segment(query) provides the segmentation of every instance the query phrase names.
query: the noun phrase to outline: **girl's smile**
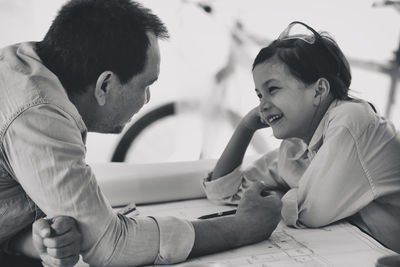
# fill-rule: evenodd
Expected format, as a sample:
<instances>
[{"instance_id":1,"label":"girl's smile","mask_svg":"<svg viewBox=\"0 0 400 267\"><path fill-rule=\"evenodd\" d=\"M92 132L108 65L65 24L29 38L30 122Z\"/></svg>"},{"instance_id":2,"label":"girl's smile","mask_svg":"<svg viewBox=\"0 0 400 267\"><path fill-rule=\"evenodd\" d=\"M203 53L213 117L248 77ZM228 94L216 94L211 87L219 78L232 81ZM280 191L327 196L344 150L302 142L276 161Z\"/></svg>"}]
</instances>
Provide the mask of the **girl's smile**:
<instances>
[{"instance_id":1,"label":"girl's smile","mask_svg":"<svg viewBox=\"0 0 400 267\"><path fill-rule=\"evenodd\" d=\"M283 118L283 114L281 113L279 114L268 115L266 119L267 123L271 126L275 125L277 123Z\"/></svg>"}]
</instances>

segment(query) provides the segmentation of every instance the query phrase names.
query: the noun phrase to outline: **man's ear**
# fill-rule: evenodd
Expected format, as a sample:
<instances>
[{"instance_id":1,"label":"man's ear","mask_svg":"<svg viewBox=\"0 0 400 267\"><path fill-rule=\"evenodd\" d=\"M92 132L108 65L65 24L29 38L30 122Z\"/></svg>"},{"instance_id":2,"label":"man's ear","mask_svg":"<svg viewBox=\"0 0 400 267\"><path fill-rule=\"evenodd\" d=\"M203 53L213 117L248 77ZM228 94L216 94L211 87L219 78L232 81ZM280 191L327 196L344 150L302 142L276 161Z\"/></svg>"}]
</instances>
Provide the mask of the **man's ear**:
<instances>
[{"instance_id":1,"label":"man's ear","mask_svg":"<svg viewBox=\"0 0 400 267\"><path fill-rule=\"evenodd\" d=\"M96 82L96 85L94 91L94 96L98 104L101 106L105 105L107 97L107 96L110 92L111 88L111 79L114 74L113 72L109 71L103 71L99 76Z\"/></svg>"}]
</instances>

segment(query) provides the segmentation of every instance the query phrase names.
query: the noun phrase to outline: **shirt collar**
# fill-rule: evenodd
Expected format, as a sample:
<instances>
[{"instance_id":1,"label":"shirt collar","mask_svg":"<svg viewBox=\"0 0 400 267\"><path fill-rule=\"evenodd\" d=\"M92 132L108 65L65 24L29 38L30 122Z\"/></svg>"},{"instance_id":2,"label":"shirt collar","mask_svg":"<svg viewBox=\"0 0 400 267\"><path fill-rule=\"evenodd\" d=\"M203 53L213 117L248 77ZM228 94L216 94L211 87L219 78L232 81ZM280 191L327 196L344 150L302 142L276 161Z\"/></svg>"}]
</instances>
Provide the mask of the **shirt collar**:
<instances>
[{"instance_id":1,"label":"shirt collar","mask_svg":"<svg viewBox=\"0 0 400 267\"><path fill-rule=\"evenodd\" d=\"M329 122L329 111L338 105L340 100L334 100L329 106L312 137L308 146L303 140L295 138L290 138L290 142L294 145L295 149L293 148L290 154L292 155L291 157L294 161L304 157L308 154L309 159L310 157L310 153L314 155L318 151L322 144L326 126Z\"/></svg>"},{"instance_id":2,"label":"shirt collar","mask_svg":"<svg viewBox=\"0 0 400 267\"><path fill-rule=\"evenodd\" d=\"M86 143L87 131L88 131L82 117L74 104L70 100L67 92L56 75L48 69L44 65L36 52L36 42L26 42L20 44L17 53L22 53L36 61L35 63L31 63L37 68L35 75L41 77L40 82L43 83L47 83L51 82L52 86L50 87L53 89L46 92L46 97L51 98L53 102L55 101L60 104L61 107L66 107L66 111L73 117L81 133L83 143ZM43 84L38 84L39 88Z\"/></svg>"},{"instance_id":3,"label":"shirt collar","mask_svg":"<svg viewBox=\"0 0 400 267\"><path fill-rule=\"evenodd\" d=\"M320 147L322 144L325 131L326 127L329 122L329 112L330 110L338 105L340 100L334 100L329 106L313 135L308 146L308 150L310 151L314 151L314 152L318 151Z\"/></svg>"}]
</instances>

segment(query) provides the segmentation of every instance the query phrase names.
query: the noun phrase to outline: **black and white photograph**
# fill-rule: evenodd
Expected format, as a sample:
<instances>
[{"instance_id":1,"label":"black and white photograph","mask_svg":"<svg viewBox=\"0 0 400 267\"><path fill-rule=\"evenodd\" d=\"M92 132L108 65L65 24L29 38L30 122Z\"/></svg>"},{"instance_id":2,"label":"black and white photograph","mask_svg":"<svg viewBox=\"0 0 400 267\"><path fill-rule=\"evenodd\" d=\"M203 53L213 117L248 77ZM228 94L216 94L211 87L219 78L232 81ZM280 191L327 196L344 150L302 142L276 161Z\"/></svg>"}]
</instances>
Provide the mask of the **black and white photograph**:
<instances>
[{"instance_id":1,"label":"black and white photograph","mask_svg":"<svg viewBox=\"0 0 400 267\"><path fill-rule=\"evenodd\" d=\"M400 0L31 0L0 0L0 267L174 266L189 267L400 267Z\"/></svg>"}]
</instances>

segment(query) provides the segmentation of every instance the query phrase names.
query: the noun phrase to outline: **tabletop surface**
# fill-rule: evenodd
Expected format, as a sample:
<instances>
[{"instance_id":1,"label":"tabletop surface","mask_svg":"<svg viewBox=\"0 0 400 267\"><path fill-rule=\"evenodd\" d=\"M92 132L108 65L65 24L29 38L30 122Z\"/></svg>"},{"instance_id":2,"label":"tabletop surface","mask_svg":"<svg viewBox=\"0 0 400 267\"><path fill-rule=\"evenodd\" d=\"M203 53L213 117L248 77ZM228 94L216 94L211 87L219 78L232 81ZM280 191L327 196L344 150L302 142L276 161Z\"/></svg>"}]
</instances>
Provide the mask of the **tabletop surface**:
<instances>
[{"instance_id":1,"label":"tabletop surface","mask_svg":"<svg viewBox=\"0 0 400 267\"><path fill-rule=\"evenodd\" d=\"M378 258L394 253L384 247L380 243L361 231L356 227L346 222L340 222L326 227L315 229L297 229L288 227L282 223L280 223L269 239L256 244L194 259L185 263L175 266L245 266L274 267L293 266L297 267L304 266L324 266L328 267L336 266L363 267L374 266ZM150 215L166 216L169 215L193 220L203 215L231 209L233 207L225 206L215 205L205 199L182 201L153 205L139 206L138 209L141 216Z\"/></svg>"},{"instance_id":2,"label":"tabletop surface","mask_svg":"<svg viewBox=\"0 0 400 267\"><path fill-rule=\"evenodd\" d=\"M362 267L375 266L377 259L383 256L394 254L391 250L385 248L378 242L352 225L346 222L341 222L321 228L315 229L297 229L288 227L281 222L269 239L255 244L193 259L173 266L185 267L233 267L238 266L271 267L337 267ZM203 215L232 209L232 207L213 204L205 199L188 200L146 205L138 205L139 215L135 213L127 216L173 216L194 220ZM77 266L81 267L88 266L81 262Z\"/></svg>"},{"instance_id":3,"label":"tabletop surface","mask_svg":"<svg viewBox=\"0 0 400 267\"><path fill-rule=\"evenodd\" d=\"M259 243L228 251L194 259L175 266L207 266L211 267L238 266L280 267L287 266L300 267L298 266L361 267L375 266L377 259L383 256L394 254L391 250L386 249L378 242L349 223L341 222L326 227L315 229L294 229L280 223L269 239ZM99 185L113 206L123 206L133 201L136 202L139 215L135 212L128 215L129 216L173 216L193 220L203 215L232 209L232 207L213 204L207 200L201 186L201 178L205 177L215 164L215 160L204 160L192 162L166 163L152 164L101 164L93 166ZM88 266L81 261L77 266L81 267ZM196 198L198 199L186 200L189 198ZM152 203L146 205L142 203Z\"/></svg>"}]
</instances>

